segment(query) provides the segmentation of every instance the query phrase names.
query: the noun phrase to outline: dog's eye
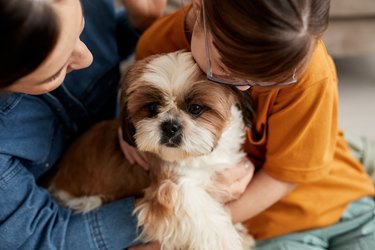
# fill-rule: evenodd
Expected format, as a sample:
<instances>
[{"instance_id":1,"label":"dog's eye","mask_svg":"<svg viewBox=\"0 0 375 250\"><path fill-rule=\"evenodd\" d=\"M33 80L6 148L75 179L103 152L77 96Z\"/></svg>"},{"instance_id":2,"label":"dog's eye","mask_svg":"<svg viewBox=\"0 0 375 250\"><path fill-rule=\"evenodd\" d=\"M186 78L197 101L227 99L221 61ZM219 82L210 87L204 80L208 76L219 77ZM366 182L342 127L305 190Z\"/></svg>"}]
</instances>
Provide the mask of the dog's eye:
<instances>
[{"instance_id":1,"label":"dog's eye","mask_svg":"<svg viewBox=\"0 0 375 250\"><path fill-rule=\"evenodd\" d=\"M159 104L156 102L151 102L153 103L149 103L145 105L145 106L148 111L150 115L150 117L156 116L158 114L159 110Z\"/></svg>"},{"instance_id":2,"label":"dog's eye","mask_svg":"<svg viewBox=\"0 0 375 250\"><path fill-rule=\"evenodd\" d=\"M191 104L189 107L188 112L195 116L196 116L200 115L203 111L203 107L201 105L197 104Z\"/></svg>"}]
</instances>

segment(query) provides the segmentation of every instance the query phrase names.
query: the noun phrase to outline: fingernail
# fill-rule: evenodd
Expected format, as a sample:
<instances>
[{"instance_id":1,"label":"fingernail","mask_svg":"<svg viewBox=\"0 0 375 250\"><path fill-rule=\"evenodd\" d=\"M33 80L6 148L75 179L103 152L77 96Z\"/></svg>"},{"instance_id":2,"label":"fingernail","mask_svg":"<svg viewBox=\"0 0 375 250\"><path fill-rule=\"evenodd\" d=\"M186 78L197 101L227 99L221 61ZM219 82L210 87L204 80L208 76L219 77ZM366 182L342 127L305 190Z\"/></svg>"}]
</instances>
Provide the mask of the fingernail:
<instances>
[{"instance_id":1,"label":"fingernail","mask_svg":"<svg viewBox=\"0 0 375 250\"><path fill-rule=\"evenodd\" d=\"M250 162L249 161L245 161L244 164L244 166L246 170L250 168L251 166Z\"/></svg>"}]
</instances>

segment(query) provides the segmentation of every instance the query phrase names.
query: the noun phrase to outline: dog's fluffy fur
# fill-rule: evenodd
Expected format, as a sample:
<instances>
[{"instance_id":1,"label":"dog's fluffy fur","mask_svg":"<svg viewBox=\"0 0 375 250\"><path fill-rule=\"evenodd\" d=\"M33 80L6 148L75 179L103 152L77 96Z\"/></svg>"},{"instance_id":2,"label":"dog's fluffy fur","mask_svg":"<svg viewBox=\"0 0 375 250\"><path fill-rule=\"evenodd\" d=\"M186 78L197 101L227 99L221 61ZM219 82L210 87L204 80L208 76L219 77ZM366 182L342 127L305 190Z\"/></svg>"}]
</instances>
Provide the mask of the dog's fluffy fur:
<instances>
[{"instance_id":1,"label":"dog's fluffy fur","mask_svg":"<svg viewBox=\"0 0 375 250\"><path fill-rule=\"evenodd\" d=\"M178 52L159 56L154 56L134 64L123 79L121 94L122 113L121 123L126 141L140 150L148 153L151 166L149 176L138 166L132 166L127 163L117 142L117 121L102 122L89 131L72 146L61 162L59 171L53 179L50 190L62 203L79 211L88 211L108 201L139 193L148 186L136 207L135 212L138 217L138 225L143 228L139 239L146 241L160 241L162 249L173 250L182 249L205 250L232 250L249 249L252 241L243 229L233 225L230 216L221 202L230 196L225 189L214 185L211 178L214 173L233 166L245 156L241 149L244 138L245 126L250 126L252 115L250 99L247 93L222 85L208 82L188 52Z\"/></svg>"}]
</instances>

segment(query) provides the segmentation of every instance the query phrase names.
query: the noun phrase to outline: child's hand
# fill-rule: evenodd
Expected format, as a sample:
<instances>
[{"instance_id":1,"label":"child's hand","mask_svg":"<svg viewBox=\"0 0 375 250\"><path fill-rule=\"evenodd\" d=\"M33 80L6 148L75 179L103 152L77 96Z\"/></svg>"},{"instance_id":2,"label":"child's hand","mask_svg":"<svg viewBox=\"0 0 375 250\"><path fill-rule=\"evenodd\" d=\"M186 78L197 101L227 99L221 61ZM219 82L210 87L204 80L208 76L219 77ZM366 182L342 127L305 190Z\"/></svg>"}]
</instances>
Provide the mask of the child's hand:
<instances>
[{"instance_id":1,"label":"child's hand","mask_svg":"<svg viewBox=\"0 0 375 250\"><path fill-rule=\"evenodd\" d=\"M127 10L129 18L134 27L139 28L137 29L143 30L149 26L152 22L161 16L163 12L167 2L167 0L122 0L124 5Z\"/></svg>"},{"instance_id":2,"label":"child's hand","mask_svg":"<svg viewBox=\"0 0 375 250\"><path fill-rule=\"evenodd\" d=\"M121 126L118 130L118 137L120 146L123 152L125 157L131 165L132 164L137 164L144 168L145 170L149 170L149 166L147 158L143 152L141 152L136 148L131 146L123 140L123 136Z\"/></svg>"},{"instance_id":3,"label":"child's hand","mask_svg":"<svg viewBox=\"0 0 375 250\"><path fill-rule=\"evenodd\" d=\"M246 157L245 159L235 166L235 167L227 169L221 172L216 173L213 178L214 185L218 185L225 189L231 195L224 198L222 196L221 201L224 203L226 203L239 198L243 193L246 189L253 176L254 172L254 166Z\"/></svg>"}]
</instances>

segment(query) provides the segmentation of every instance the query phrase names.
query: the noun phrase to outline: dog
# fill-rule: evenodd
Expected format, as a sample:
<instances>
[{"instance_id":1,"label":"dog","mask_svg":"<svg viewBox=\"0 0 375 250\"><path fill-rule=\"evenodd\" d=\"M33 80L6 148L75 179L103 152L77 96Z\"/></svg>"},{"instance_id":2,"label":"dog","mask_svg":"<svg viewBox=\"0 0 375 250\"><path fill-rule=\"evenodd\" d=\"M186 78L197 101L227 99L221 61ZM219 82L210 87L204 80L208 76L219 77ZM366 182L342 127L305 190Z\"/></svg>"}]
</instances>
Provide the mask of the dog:
<instances>
[{"instance_id":1,"label":"dog","mask_svg":"<svg viewBox=\"0 0 375 250\"><path fill-rule=\"evenodd\" d=\"M161 248L168 250L184 249L203 250L235 250L250 249L254 241L239 224L233 225L231 218L223 203L231 195L223 188L213 182L211 177L217 172L232 167L243 159L245 155L241 148L245 138L245 129L251 127L253 116L252 104L249 93L240 91L233 87L210 82L196 64L190 52L179 51L174 53L152 56L137 62L126 73L121 85L121 114L119 120L105 121L96 125L75 142L62 159L57 173L52 180L50 191L62 204L81 212L87 212L105 203L131 195L140 195L134 212L138 218L138 226L142 228L139 239L144 242L157 241L161 243ZM139 166L132 166L125 159L118 142L117 133L117 126L122 126L124 140L129 144L146 153L151 166L149 174Z\"/></svg>"}]
</instances>

